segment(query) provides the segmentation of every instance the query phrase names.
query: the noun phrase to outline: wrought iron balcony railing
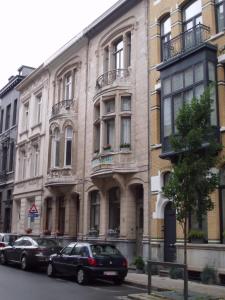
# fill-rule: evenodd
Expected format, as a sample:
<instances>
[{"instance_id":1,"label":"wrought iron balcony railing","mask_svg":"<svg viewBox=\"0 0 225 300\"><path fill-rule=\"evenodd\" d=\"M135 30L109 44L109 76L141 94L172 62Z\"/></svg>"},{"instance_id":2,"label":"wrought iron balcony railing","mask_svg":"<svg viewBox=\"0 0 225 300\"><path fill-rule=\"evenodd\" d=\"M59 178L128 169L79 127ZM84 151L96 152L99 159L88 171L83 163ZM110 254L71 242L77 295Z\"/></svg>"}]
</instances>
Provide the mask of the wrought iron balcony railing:
<instances>
[{"instance_id":1,"label":"wrought iron balcony railing","mask_svg":"<svg viewBox=\"0 0 225 300\"><path fill-rule=\"evenodd\" d=\"M96 81L96 89L98 89L102 88L107 85L112 84L115 80L119 79L123 79L129 76L129 70L127 69L114 69L116 70L109 71L101 75Z\"/></svg>"},{"instance_id":2,"label":"wrought iron balcony railing","mask_svg":"<svg viewBox=\"0 0 225 300\"><path fill-rule=\"evenodd\" d=\"M7 180L7 174L6 170L2 170L4 171L0 171L0 183L5 183Z\"/></svg>"},{"instance_id":3,"label":"wrought iron balcony railing","mask_svg":"<svg viewBox=\"0 0 225 300\"><path fill-rule=\"evenodd\" d=\"M166 42L162 45L162 53L163 61L167 61L179 55L194 49L195 48L202 44L209 38L210 34L210 28L202 24L199 24L184 32L172 39Z\"/></svg>"},{"instance_id":4,"label":"wrought iron balcony railing","mask_svg":"<svg viewBox=\"0 0 225 300\"><path fill-rule=\"evenodd\" d=\"M65 110L70 110L74 103L74 101L72 100L64 100L60 102L55 104L52 108L52 117L61 113L63 108Z\"/></svg>"}]
</instances>

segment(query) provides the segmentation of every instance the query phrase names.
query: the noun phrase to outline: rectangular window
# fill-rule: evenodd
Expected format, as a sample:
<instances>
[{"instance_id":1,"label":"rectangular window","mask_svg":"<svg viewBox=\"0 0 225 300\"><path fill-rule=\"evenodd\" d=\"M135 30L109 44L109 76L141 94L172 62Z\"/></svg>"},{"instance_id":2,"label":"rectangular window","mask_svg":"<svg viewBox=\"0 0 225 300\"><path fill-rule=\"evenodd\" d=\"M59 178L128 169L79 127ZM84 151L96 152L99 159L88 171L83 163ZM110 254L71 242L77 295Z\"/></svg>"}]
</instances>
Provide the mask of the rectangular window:
<instances>
[{"instance_id":1,"label":"rectangular window","mask_svg":"<svg viewBox=\"0 0 225 300\"><path fill-rule=\"evenodd\" d=\"M95 136L94 143L94 152L99 152L100 148L100 124L96 124L94 127L94 132L95 130L94 135Z\"/></svg>"},{"instance_id":2,"label":"rectangular window","mask_svg":"<svg viewBox=\"0 0 225 300\"><path fill-rule=\"evenodd\" d=\"M10 124L10 120L11 108L11 104L9 104L6 108L6 113L5 126L5 130L9 129Z\"/></svg>"},{"instance_id":3,"label":"rectangular window","mask_svg":"<svg viewBox=\"0 0 225 300\"><path fill-rule=\"evenodd\" d=\"M171 110L171 98L165 98L164 101L164 105L163 109L164 113L164 137L168 137L172 132L172 127Z\"/></svg>"},{"instance_id":4,"label":"rectangular window","mask_svg":"<svg viewBox=\"0 0 225 300\"><path fill-rule=\"evenodd\" d=\"M103 69L104 67L104 73L107 73L109 69L109 47L106 47L104 50L104 64Z\"/></svg>"},{"instance_id":5,"label":"rectangular window","mask_svg":"<svg viewBox=\"0 0 225 300\"><path fill-rule=\"evenodd\" d=\"M131 32L127 33L126 37L127 39L127 67L131 66L131 33L129 33Z\"/></svg>"},{"instance_id":6,"label":"rectangular window","mask_svg":"<svg viewBox=\"0 0 225 300\"><path fill-rule=\"evenodd\" d=\"M72 75L70 74L66 76L65 79L65 89L64 98L65 96L64 100L71 100L72 98Z\"/></svg>"},{"instance_id":7,"label":"rectangular window","mask_svg":"<svg viewBox=\"0 0 225 300\"><path fill-rule=\"evenodd\" d=\"M129 144L130 146L131 142L131 118L129 117L122 117L121 120L121 144Z\"/></svg>"},{"instance_id":8,"label":"rectangular window","mask_svg":"<svg viewBox=\"0 0 225 300\"><path fill-rule=\"evenodd\" d=\"M90 229L93 230L97 230L98 232L100 225L100 199L99 192L97 191L93 191L91 194L90 212Z\"/></svg>"},{"instance_id":9,"label":"rectangular window","mask_svg":"<svg viewBox=\"0 0 225 300\"><path fill-rule=\"evenodd\" d=\"M5 146L3 146L2 151L2 171L5 172L7 171L7 164L8 158L7 156L8 152L8 148Z\"/></svg>"},{"instance_id":10,"label":"rectangular window","mask_svg":"<svg viewBox=\"0 0 225 300\"><path fill-rule=\"evenodd\" d=\"M224 17L225 9L225 1L223 0L217 0L215 1L216 5L216 20L217 28L217 32L220 32L224 30L225 26L225 15Z\"/></svg>"},{"instance_id":11,"label":"rectangular window","mask_svg":"<svg viewBox=\"0 0 225 300\"><path fill-rule=\"evenodd\" d=\"M115 100L113 99L109 100L108 99L105 103L105 113L107 114L115 112Z\"/></svg>"},{"instance_id":12,"label":"rectangular window","mask_svg":"<svg viewBox=\"0 0 225 300\"><path fill-rule=\"evenodd\" d=\"M42 96L40 93L37 97L36 95L35 104L35 112L34 110L35 118L35 124L40 124L41 122L41 110L42 100Z\"/></svg>"},{"instance_id":13,"label":"rectangular window","mask_svg":"<svg viewBox=\"0 0 225 300\"><path fill-rule=\"evenodd\" d=\"M17 114L17 99L14 100L13 112L13 116L12 125L15 125L16 124Z\"/></svg>"},{"instance_id":14,"label":"rectangular window","mask_svg":"<svg viewBox=\"0 0 225 300\"><path fill-rule=\"evenodd\" d=\"M13 140L10 144L10 149L9 164L9 172L13 171L14 161L14 144Z\"/></svg>"},{"instance_id":15,"label":"rectangular window","mask_svg":"<svg viewBox=\"0 0 225 300\"><path fill-rule=\"evenodd\" d=\"M114 146L114 142L115 128L115 121L114 119L110 119L105 121L106 125L106 145L110 145L112 147Z\"/></svg>"},{"instance_id":16,"label":"rectangular window","mask_svg":"<svg viewBox=\"0 0 225 300\"><path fill-rule=\"evenodd\" d=\"M183 75L182 73L178 73L178 74L173 75L172 80L172 90L175 91L183 88Z\"/></svg>"},{"instance_id":17,"label":"rectangular window","mask_svg":"<svg viewBox=\"0 0 225 300\"><path fill-rule=\"evenodd\" d=\"M121 111L131 111L131 97L129 96L122 96L121 99Z\"/></svg>"},{"instance_id":18,"label":"rectangular window","mask_svg":"<svg viewBox=\"0 0 225 300\"><path fill-rule=\"evenodd\" d=\"M29 103L28 101L25 105L24 103L24 108L23 115L24 113L23 118L23 129L24 131L28 130L29 120Z\"/></svg>"},{"instance_id":19,"label":"rectangular window","mask_svg":"<svg viewBox=\"0 0 225 300\"><path fill-rule=\"evenodd\" d=\"M2 133L3 129L4 113L4 111L2 108L1 112L1 116L0 125L0 133Z\"/></svg>"}]
</instances>

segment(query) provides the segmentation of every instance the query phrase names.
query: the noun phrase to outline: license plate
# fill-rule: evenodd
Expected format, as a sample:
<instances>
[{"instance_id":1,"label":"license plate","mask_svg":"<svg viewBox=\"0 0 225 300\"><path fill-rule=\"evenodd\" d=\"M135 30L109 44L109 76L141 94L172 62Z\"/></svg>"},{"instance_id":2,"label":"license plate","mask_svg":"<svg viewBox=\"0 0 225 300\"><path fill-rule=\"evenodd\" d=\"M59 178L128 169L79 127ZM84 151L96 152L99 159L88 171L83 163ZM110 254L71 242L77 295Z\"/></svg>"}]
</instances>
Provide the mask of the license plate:
<instances>
[{"instance_id":1,"label":"license plate","mask_svg":"<svg viewBox=\"0 0 225 300\"><path fill-rule=\"evenodd\" d=\"M117 272L115 271L106 271L105 270L104 275L112 276L113 275L117 275Z\"/></svg>"}]
</instances>

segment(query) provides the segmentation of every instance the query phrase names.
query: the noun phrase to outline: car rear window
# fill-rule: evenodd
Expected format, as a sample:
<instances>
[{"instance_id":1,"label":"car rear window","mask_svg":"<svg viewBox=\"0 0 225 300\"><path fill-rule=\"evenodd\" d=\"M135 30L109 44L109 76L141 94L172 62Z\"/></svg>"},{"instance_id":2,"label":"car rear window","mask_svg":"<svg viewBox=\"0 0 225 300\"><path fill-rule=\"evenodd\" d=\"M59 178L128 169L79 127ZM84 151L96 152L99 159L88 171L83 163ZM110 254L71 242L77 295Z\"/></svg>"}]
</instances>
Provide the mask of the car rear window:
<instances>
[{"instance_id":1,"label":"car rear window","mask_svg":"<svg viewBox=\"0 0 225 300\"><path fill-rule=\"evenodd\" d=\"M35 239L35 240L39 246L48 247L57 247L58 245L56 241L55 240L47 239Z\"/></svg>"},{"instance_id":2,"label":"car rear window","mask_svg":"<svg viewBox=\"0 0 225 300\"><path fill-rule=\"evenodd\" d=\"M91 249L93 254L93 256L104 255L121 255L121 254L117 248L115 246L111 245L91 245Z\"/></svg>"},{"instance_id":3,"label":"car rear window","mask_svg":"<svg viewBox=\"0 0 225 300\"><path fill-rule=\"evenodd\" d=\"M4 238L4 242L9 243L14 242L18 237L19 236L13 235L5 235Z\"/></svg>"}]
</instances>

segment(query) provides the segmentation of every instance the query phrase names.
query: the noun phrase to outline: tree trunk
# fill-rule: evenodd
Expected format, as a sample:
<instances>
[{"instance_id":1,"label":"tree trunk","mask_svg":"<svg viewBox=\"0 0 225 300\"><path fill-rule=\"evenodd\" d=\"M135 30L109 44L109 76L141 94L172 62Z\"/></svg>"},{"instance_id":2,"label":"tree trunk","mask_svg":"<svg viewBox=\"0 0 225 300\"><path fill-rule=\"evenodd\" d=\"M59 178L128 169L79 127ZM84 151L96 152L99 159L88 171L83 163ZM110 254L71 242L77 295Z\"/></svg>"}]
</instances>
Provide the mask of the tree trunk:
<instances>
[{"instance_id":1,"label":"tree trunk","mask_svg":"<svg viewBox=\"0 0 225 300\"><path fill-rule=\"evenodd\" d=\"M183 232L184 234L184 264L186 267L184 269L184 300L187 300L188 298L188 276L187 259L187 216L185 216Z\"/></svg>"}]
</instances>

